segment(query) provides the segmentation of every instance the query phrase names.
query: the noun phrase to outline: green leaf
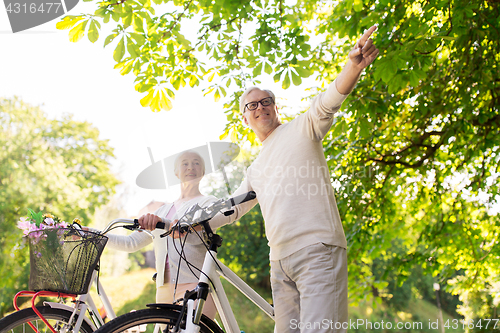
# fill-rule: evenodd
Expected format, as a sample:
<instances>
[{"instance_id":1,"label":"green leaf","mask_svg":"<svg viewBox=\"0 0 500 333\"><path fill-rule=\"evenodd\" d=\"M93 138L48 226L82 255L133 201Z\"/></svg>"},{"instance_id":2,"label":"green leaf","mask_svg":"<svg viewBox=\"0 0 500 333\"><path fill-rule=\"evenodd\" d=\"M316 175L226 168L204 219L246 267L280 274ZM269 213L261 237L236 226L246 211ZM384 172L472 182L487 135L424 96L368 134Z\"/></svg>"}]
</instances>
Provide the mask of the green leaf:
<instances>
[{"instance_id":1,"label":"green leaf","mask_svg":"<svg viewBox=\"0 0 500 333\"><path fill-rule=\"evenodd\" d=\"M94 20L92 20L88 31L88 37L89 41L93 43L98 40L99 36L98 25L97 27L98 22Z\"/></svg>"},{"instance_id":2,"label":"green leaf","mask_svg":"<svg viewBox=\"0 0 500 333\"><path fill-rule=\"evenodd\" d=\"M118 22L120 19L121 18L119 13L116 10L111 13L112 17L112 19L116 22Z\"/></svg>"},{"instance_id":3,"label":"green leaf","mask_svg":"<svg viewBox=\"0 0 500 333\"><path fill-rule=\"evenodd\" d=\"M410 75L409 73L410 78L410 82L411 86L416 87L419 85L419 77L417 72L413 70L410 70Z\"/></svg>"},{"instance_id":4,"label":"green leaf","mask_svg":"<svg viewBox=\"0 0 500 333\"><path fill-rule=\"evenodd\" d=\"M180 77L176 77L178 78L175 78L175 80L173 80L172 84L175 90L179 90L181 82L181 81Z\"/></svg>"},{"instance_id":5,"label":"green leaf","mask_svg":"<svg viewBox=\"0 0 500 333\"><path fill-rule=\"evenodd\" d=\"M222 140L223 140L228 136L229 132L229 131L226 130L225 132L220 135L219 139Z\"/></svg>"},{"instance_id":6,"label":"green leaf","mask_svg":"<svg viewBox=\"0 0 500 333\"><path fill-rule=\"evenodd\" d=\"M144 107L146 107L150 105L154 96L155 91L154 89L150 89L147 95L140 100L140 104Z\"/></svg>"},{"instance_id":7,"label":"green leaf","mask_svg":"<svg viewBox=\"0 0 500 333\"><path fill-rule=\"evenodd\" d=\"M360 12L363 8L363 1L361 0L354 0L353 7L356 12Z\"/></svg>"},{"instance_id":8,"label":"green leaf","mask_svg":"<svg viewBox=\"0 0 500 333\"><path fill-rule=\"evenodd\" d=\"M168 95L169 96L173 99L175 96L174 92L171 90L167 88L165 88L166 91Z\"/></svg>"},{"instance_id":9,"label":"green leaf","mask_svg":"<svg viewBox=\"0 0 500 333\"><path fill-rule=\"evenodd\" d=\"M262 62L258 64L254 69L252 73L254 77L255 77L261 74L262 70Z\"/></svg>"},{"instance_id":10,"label":"green leaf","mask_svg":"<svg viewBox=\"0 0 500 333\"><path fill-rule=\"evenodd\" d=\"M282 83L282 87L283 89L287 89L290 85L290 78L289 73L286 73L284 79Z\"/></svg>"},{"instance_id":11,"label":"green leaf","mask_svg":"<svg viewBox=\"0 0 500 333\"><path fill-rule=\"evenodd\" d=\"M157 92L152 99L150 104L150 108L153 112L157 112L161 111L162 108L161 103L160 92Z\"/></svg>"},{"instance_id":12,"label":"green leaf","mask_svg":"<svg viewBox=\"0 0 500 333\"><path fill-rule=\"evenodd\" d=\"M105 40L104 47L106 46L114 40L118 35L119 34L110 34L112 35L108 35Z\"/></svg>"},{"instance_id":13,"label":"green leaf","mask_svg":"<svg viewBox=\"0 0 500 333\"><path fill-rule=\"evenodd\" d=\"M212 71L214 72L209 76L208 81L208 82L212 82L212 81L214 78L216 74L216 71Z\"/></svg>"},{"instance_id":14,"label":"green leaf","mask_svg":"<svg viewBox=\"0 0 500 333\"><path fill-rule=\"evenodd\" d=\"M60 30L68 29L72 28L75 24L84 19L84 17L80 16L79 17L67 16L61 21L56 24L56 28Z\"/></svg>"},{"instance_id":15,"label":"green leaf","mask_svg":"<svg viewBox=\"0 0 500 333\"><path fill-rule=\"evenodd\" d=\"M28 214L30 218L34 220L37 227L40 227L41 222L42 224L43 217L43 213L41 210L39 213L35 213L32 209L28 208L29 213Z\"/></svg>"},{"instance_id":16,"label":"green leaf","mask_svg":"<svg viewBox=\"0 0 500 333\"><path fill-rule=\"evenodd\" d=\"M122 21L125 29L131 25L132 23L133 18L133 14L129 12L126 13L126 14L122 16Z\"/></svg>"},{"instance_id":17,"label":"green leaf","mask_svg":"<svg viewBox=\"0 0 500 333\"><path fill-rule=\"evenodd\" d=\"M381 75L382 79L385 83L389 83L396 73L397 71L397 63L398 62L389 60L383 64L386 66L381 67Z\"/></svg>"},{"instance_id":18,"label":"green leaf","mask_svg":"<svg viewBox=\"0 0 500 333\"><path fill-rule=\"evenodd\" d=\"M302 78L306 78L310 76L311 76L312 72L309 68L299 66L294 68L297 72L300 77Z\"/></svg>"},{"instance_id":19,"label":"green leaf","mask_svg":"<svg viewBox=\"0 0 500 333\"><path fill-rule=\"evenodd\" d=\"M133 17L133 27L135 31L144 33L143 24L143 18L137 15Z\"/></svg>"},{"instance_id":20,"label":"green leaf","mask_svg":"<svg viewBox=\"0 0 500 333\"><path fill-rule=\"evenodd\" d=\"M273 78L275 83L279 82L280 81L281 73L282 72L279 72L275 74Z\"/></svg>"},{"instance_id":21,"label":"green leaf","mask_svg":"<svg viewBox=\"0 0 500 333\"><path fill-rule=\"evenodd\" d=\"M266 62L265 64L265 68L264 69L265 73L270 75L272 72L272 68L270 64Z\"/></svg>"},{"instance_id":22,"label":"green leaf","mask_svg":"<svg viewBox=\"0 0 500 333\"><path fill-rule=\"evenodd\" d=\"M132 42L132 39L129 38L127 41L127 50L132 58L136 58L139 56L140 52L139 47L138 49L137 45Z\"/></svg>"},{"instance_id":23,"label":"green leaf","mask_svg":"<svg viewBox=\"0 0 500 333\"><path fill-rule=\"evenodd\" d=\"M129 73L133 68L134 61L132 60L124 64L124 65L120 72L121 75L125 75Z\"/></svg>"},{"instance_id":24,"label":"green leaf","mask_svg":"<svg viewBox=\"0 0 500 333\"><path fill-rule=\"evenodd\" d=\"M190 87L194 87L194 86L199 84L199 80L198 79L195 75L191 75L190 78L189 83Z\"/></svg>"},{"instance_id":25,"label":"green leaf","mask_svg":"<svg viewBox=\"0 0 500 333\"><path fill-rule=\"evenodd\" d=\"M128 34L135 40L137 45L140 46L144 45L144 44L146 40L145 36L143 34L133 33Z\"/></svg>"},{"instance_id":26,"label":"green leaf","mask_svg":"<svg viewBox=\"0 0 500 333\"><path fill-rule=\"evenodd\" d=\"M334 138L337 137L346 132L347 126L344 120L343 119L339 121L338 121L335 126L333 132L333 136ZM339 119L338 117L337 119Z\"/></svg>"},{"instance_id":27,"label":"green leaf","mask_svg":"<svg viewBox=\"0 0 500 333\"><path fill-rule=\"evenodd\" d=\"M363 117L364 118L360 118L358 124L360 136L363 138L367 138L370 134L373 127L373 124Z\"/></svg>"},{"instance_id":28,"label":"green leaf","mask_svg":"<svg viewBox=\"0 0 500 333\"><path fill-rule=\"evenodd\" d=\"M300 76L298 75L293 71L291 71L292 77L292 81L294 85L299 86L302 82L302 80Z\"/></svg>"},{"instance_id":29,"label":"green leaf","mask_svg":"<svg viewBox=\"0 0 500 333\"><path fill-rule=\"evenodd\" d=\"M125 44L124 46L125 41L125 37L123 36L122 38L115 49L113 55L113 57L116 62L120 62L120 61L123 57L125 53Z\"/></svg>"},{"instance_id":30,"label":"green leaf","mask_svg":"<svg viewBox=\"0 0 500 333\"><path fill-rule=\"evenodd\" d=\"M141 84L139 85L140 84L136 85L136 90L141 93L143 93L149 90L153 87L155 86L152 84Z\"/></svg>"},{"instance_id":31,"label":"green leaf","mask_svg":"<svg viewBox=\"0 0 500 333\"><path fill-rule=\"evenodd\" d=\"M161 108L167 111L171 110L172 108L172 104L171 102L163 91L161 93L161 99L160 104L161 102Z\"/></svg>"},{"instance_id":32,"label":"green leaf","mask_svg":"<svg viewBox=\"0 0 500 333\"><path fill-rule=\"evenodd\" d=\"M70 30L69 35L69 40L72 42L77 42L84 36L86 24L87 24L88 20L84 20L86 21L83 21L72 29Z\"/></svg>"}]
</instances>

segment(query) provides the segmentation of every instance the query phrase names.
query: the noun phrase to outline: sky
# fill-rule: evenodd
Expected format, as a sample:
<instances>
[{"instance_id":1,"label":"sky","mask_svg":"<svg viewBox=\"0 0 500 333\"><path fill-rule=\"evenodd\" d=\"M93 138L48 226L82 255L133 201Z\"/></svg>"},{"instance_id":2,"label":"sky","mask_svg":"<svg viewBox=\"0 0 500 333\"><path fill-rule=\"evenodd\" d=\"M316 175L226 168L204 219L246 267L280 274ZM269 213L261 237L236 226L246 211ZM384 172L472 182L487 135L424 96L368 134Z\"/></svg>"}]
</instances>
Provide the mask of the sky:
<instances>
[{"instance_id":1,"label":"sky","mask_svg":"<svg viewBox=\"0 0 500 333\"><path fill-rule=\"evenodd\" d=\"M113 46L103 47L105 30L95 44L90 43L86 36L77 43L69 42L68 30L59 31L54 27L60 18L22 32L12 33L5 7L1 6L0 14L0 97L9 98L17 95L25 102L39 106L51 118L59 117L65 113L73 114L75 120L88 121L100 130L102 139L109 139L109 144L115 148L116 159L113 163L113 168L125 185L120 190L126 189L128 195L125 207L128 214L133 215L152 200L171 201L177 197L179 189L174 187L167 190L146 190L137 186L134 181L141 171L151 164L149 146L156 161L186 149L203 145L210 141L218 141L227 120L223 110L223 99L216 103L211 95L204 97L200 88L184 88L177 92L172 111L154 112L140 105L140 99L145 95L135 91L133 74L123 76L114 67L115 63L112 57ZM80 2L69 14L77 14L87 11L91 4ZM291 89L285 94L296 104L301 100L294 102L294 96L301 96L305 93ZM275 90L281 90L270 81L264 86Z\"/></svg>"}]
</instances>

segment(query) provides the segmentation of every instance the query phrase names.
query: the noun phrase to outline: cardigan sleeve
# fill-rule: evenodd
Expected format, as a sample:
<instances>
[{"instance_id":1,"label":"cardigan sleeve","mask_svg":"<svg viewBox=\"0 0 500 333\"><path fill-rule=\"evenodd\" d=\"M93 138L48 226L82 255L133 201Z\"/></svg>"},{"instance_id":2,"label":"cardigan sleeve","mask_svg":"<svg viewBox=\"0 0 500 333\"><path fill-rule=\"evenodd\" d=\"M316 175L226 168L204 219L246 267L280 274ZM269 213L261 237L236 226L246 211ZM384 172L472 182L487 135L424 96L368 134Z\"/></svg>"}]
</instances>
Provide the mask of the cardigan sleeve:
<instances>
[{"instance_id":1,"label":"cardigan sleeve","mask_svg":"<svg viewBox=\"0 0 500 333\"><path fill-rule=\"evenodd\" d=\"M109 233L105 235L108 239L107 247L116 250L124 251L130 253L137 251L152 243L152 237L146 233L141 231L137 230L128 235L120 235ZM91 231L98 233L100 231L94 228L87 228Z\"/></svg>"},{"instance_id":2,"label":"cardigan sleeve","mask_svg":"<svg viewBox=\"0 0 500 333\"><path fill-rule=\"evenodd\" d=\"M340 108L342 103L347 97L348 95L339 94L334 81L328 87L326 91L321 93L313 99L312 103L308 111L297 118L298 119L302 118L302 121L295 122L300 128L299 130L307 135L311 140L320 141L326 136L332 125L333 121L333 117Z\"/></svg>"}]
</instances>

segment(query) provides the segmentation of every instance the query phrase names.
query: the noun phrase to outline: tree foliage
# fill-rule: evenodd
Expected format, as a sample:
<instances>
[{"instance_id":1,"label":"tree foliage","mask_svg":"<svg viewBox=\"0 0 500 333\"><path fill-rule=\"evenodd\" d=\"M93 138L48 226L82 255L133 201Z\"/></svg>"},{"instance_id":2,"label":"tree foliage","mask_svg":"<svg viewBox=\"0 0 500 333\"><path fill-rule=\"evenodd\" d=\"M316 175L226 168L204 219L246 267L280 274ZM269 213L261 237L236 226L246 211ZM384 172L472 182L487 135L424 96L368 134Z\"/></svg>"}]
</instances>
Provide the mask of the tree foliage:
<instances>
[{"instance_id":1,"label":"tree foliage","mask_svg":"<svg viewBox=\"0 0 500 333\"><path fill-rule=\"evenodd\" d=\"M488 211L498 199L500 100L499 50L500 28L498 2L489 0L345 1L302 0L202 1L122 0L118 1L95 1L95 13L67 17L57 26L70 29L70 38L77 41L86 33L91 41L97 40L101 21L114 30L105 40L105 46L115 41L114 58L122 74L133 73L136 77L136 89L146 94L141 103L155 111L169 108L175 91L186 85L201 85L218 100L223 95L228 122L223 137L229 135L233 141L255 141L255 136L239 122L238 99L244 86L256 83L261 75L271 76L285 88L302 83L302 79L312 75L317 79L315 95L337 76L346 60L348 52L366 28L374 24L379 26L373 39L382 54L362 76L355 90L346 101L324 143L325 154L331 169L349 246L350 299L371 298L369 290L386 288L387 283L372 274L373 259L385 259L388 270L397 270L403 280L415 264L442 281L449 281L448 289L458 293L483 290L485 285L493 285L500 273L498 238L500 221ZM398 251L392 250L397 239Z\"/></svg>"},{"instance_id":2,"label":"tree foliage","mask_svg":"<svg viewBox=\"0 0 500 333\"><path fill-rule=\"evenodd\" d=\"M12 306L12 299L17 291L27 289L29 273L29 259L27 246L22 239L22 231L15 226L20 217L27 216L28 208L53 214L68 222L77 216L85 223L89 222L96 208L106 203L113 194L118 181L110 169L109 161L113 157L113 150L106 140L100 139L98 130L86 122L74 121L69 115L60 120L51 120L38 108L27 104L16 98L11 99L0 99L0 166L0 269L2 273L2 287L0 293L0 316Z\"/></svg>"}]
</instances>

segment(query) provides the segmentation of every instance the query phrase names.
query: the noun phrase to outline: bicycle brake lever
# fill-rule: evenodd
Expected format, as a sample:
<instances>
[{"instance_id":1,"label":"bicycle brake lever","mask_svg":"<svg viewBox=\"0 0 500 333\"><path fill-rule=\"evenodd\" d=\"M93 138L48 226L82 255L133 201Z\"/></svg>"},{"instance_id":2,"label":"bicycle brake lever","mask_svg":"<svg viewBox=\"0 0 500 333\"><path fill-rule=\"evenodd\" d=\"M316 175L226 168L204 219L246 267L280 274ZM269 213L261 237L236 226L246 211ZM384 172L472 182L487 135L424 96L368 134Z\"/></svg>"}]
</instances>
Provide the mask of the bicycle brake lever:
<instances>
[{"instance_id":1,"label":"bicycle brake lever","mask_svg":"<svg viewBox=\"0 0 500 333\"><path fill-rule=\"evenodd\" d=\"M133 231L137 229L135 226L129 225L127 226L123 226L123 228Z\"/></svg>"}]
</instances>

